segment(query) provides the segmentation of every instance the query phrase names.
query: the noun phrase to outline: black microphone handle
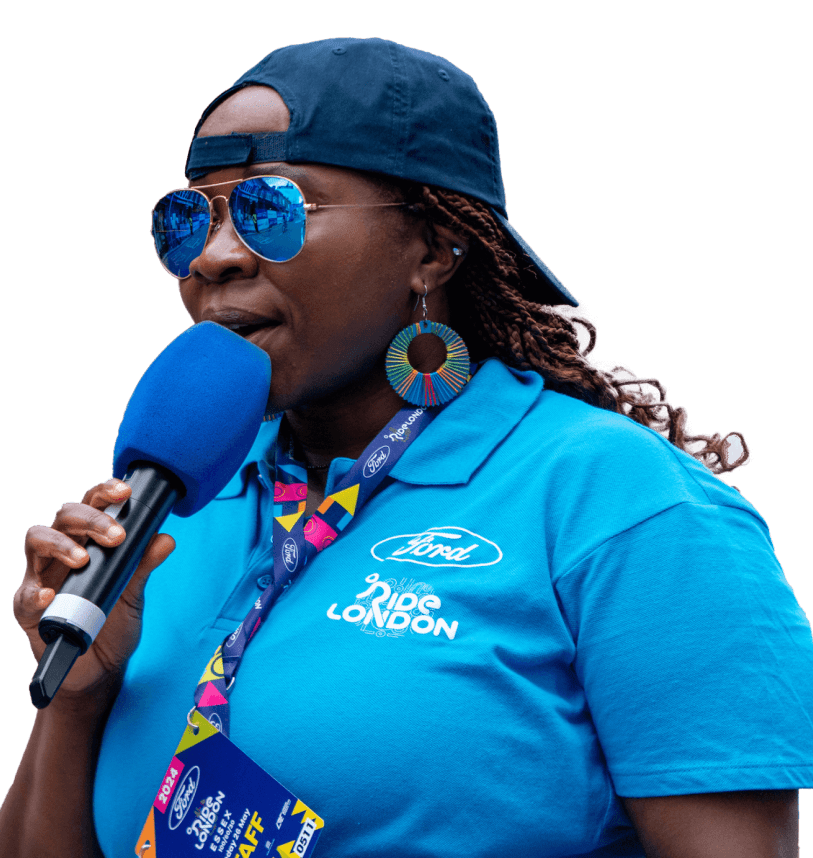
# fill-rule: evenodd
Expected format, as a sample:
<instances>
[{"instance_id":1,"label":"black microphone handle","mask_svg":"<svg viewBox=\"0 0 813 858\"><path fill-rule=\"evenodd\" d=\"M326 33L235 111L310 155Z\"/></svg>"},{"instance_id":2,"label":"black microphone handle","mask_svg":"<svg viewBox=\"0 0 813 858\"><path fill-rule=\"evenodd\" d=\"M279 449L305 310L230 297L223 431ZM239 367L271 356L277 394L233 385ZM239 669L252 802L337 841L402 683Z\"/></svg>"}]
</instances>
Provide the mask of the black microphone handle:
<instances>
[{"instance_id":1,"label":"black microphone handle","mask_svg":"<svg viewBox=\"0 0 813 858\"><path fill-rule=\"evenodd\" d=\"M182 492L178 479L165 468L149 463L134 463L124 480L131 486L132 494L124 503L105 510L127 531L124 541L116 547L104 547L90 541L85 547L90 559L84 567L71 573L41 618L38 627L41 638L48 645L30 685L31 700L37 708L44 708L51 700L78 656L85 653L94 640L139 563L152 536L158 531Z\"/></svg>"}]
</instances>

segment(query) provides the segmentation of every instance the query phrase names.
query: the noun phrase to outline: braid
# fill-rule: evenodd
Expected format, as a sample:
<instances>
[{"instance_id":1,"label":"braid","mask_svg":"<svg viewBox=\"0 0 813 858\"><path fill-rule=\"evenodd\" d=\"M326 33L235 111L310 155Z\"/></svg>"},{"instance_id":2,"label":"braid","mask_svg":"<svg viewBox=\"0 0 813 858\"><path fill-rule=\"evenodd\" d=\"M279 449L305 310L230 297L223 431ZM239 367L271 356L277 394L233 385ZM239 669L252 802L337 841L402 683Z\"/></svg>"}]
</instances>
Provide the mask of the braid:
<instances>
[{"instance_id":1,"label":"braid","mask_svg":"<svg viewBox=\"0 0 813 858\"><path fill-rule=\"evenodd\" d=\"M655 379L637 379L620 366L607 373L595 367L586 359L596 342L596 329L587 319L566 316L553 307L534 303L523 295L522 272L502 230L486 205L459 193L427 186L411 185L404 188L411 211L448 228L467 240L469 247L467 258L448 286L454 326L461 334L474 360L496 355L511 367L539 372L545 379L547 387L599 407L622 414L664 435L671 443L695 457L716 474L730 471L747 461L750 454L742 434L734 432L726 436L688 435L685 430L686 411L666 403L664 387ZM580 343L577 327L581 327L588 335L586 346Z\"/></svg>"}]
</instances>

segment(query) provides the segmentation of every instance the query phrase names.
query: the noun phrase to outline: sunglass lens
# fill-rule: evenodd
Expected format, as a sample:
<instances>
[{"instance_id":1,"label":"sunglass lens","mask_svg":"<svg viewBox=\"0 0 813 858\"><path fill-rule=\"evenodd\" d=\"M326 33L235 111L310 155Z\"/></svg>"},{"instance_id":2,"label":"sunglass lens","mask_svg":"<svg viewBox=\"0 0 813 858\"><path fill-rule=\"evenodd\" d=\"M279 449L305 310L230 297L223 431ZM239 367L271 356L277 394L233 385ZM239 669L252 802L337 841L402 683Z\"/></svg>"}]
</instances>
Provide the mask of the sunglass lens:
<instances>
[{"instance_id":1,"label":"sunglass lens","mask_svg":"<svg viewBox=\"0 0 813 858\"><path fill-rule=\"evenodd\" d=\"M189 264L200 255L205 245L210 222L210 210L207 198L196 190L180 190L171 193L161 199L154 209L152 230L158 255L165 267L176 277L185 278L189 276Z\"/></svg>"},{"instance_id":2,"label":"sunglass lens","mask_svg":"<svg viewBox=\"0 0 813 858\"><path fill-rule=\"evenodd\" d=\"M292 259L302 249L305 238L305 217L304 200L297 186L288 180L280 177L259 177L244 181L235 187L229 199L229 204L232 221L238 233L249 248L258 255L270 261L281 262Z\"/></svg>"}]
</instances>

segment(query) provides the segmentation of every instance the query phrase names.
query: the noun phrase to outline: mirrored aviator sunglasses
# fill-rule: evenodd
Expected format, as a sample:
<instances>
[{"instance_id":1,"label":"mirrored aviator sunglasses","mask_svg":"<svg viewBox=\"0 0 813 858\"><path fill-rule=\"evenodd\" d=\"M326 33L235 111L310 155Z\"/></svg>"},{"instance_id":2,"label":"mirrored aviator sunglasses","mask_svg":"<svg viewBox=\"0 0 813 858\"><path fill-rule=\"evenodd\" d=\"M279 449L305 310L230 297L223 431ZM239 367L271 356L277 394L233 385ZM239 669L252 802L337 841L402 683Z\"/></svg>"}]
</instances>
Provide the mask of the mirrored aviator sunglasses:
<instances>
[{"instance_id":1,"label":"mirrored aviator sunglasses","mask_svg":"<svg viewBox=\"0 0 813 858\"><path fill-rule=\"evenodd\" d=\"M291 180L277 176L258 176L238 182L228 197L228 207L231 221L238 237L253 253L270 262L286 262L298 255L305 243L306 214L329 208L359 208L403 206L402 202L370 204L307 204L298 186ZM208 238L212 221L210 200L198 189L179 189L169 193L158 202L152 212L152 233L159 258L165 269L176 278L183 279L190 275L190 263L201 255ZM233 183L223 182L198 187L205 189Z\"/></svg>"}]
</instances>

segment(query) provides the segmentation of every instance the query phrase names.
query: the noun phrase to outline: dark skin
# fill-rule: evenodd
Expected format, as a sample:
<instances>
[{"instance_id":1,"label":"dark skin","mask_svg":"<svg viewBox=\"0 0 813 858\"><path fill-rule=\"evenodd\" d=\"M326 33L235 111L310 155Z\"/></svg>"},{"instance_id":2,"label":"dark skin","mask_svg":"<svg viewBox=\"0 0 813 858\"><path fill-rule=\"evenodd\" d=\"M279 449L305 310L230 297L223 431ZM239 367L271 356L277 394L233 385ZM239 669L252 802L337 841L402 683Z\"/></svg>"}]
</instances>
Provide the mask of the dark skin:
<instances>
[{"instance_id":1,"label":"dark skin","mask_svg":"<svg viewBox=\"0 0 813 858\"><path fill-rule=\"evenodd\" d=\"M323 465L338 455L355 458L403 405L384 376L384 356L389 342L400 329L423 316L414 303L425 293L429 318L448 323L448 304L444 287L462 260L451 251L466 244L445 228L433 228L395 208L326 209L309 215L303 252L287 263L266 262L249 251L232 230L224 199L214 199L216 228L180 286L182 299L194 322L210 319L227 325L264 323L249 339L270 354L274 368L268 406L285 414L300 455L311 465ZM0 814L0 836L5 856L100 856L91 814L93 773L105 720L119 687L122 670L139 639L144 586L149 575L175 548L169 535L155 536L138 569L88 654L78 660L50 707L40 711L16 779ZM650 858L787 858L798 854L798 808L796 791L755 791L622 799ZM82 546L90 538L102 545L117 545L124 536L102 509L129 496L129 487L113 479L90 490L80 504L65 504L50 527L32 527L26 538L27 570L15 600L15 613L38 659L45 650L37 632L37 621L68 573L88 562ZM327 166L273 163L213 171L194 185L225 183L203 191L213 198L229 193L235 182L252 175L283 175L297 182L309 203L379 203L387 200L379 185L360 173ZM289 118L284 103L273 90L252 86L232 96L212 113L200 130L203 135L287 130ZM308 514L323 498L326 469L309 471ZM420 347L414 361L423 364Z\"/></svg>"},{"instance_id":2,"label":"dark skin","mask_svg":"<svg viewBox=\"0 0 813 858\"><path fill-rule=\"evenodd\" d=\"M225 198L238 180L254 175L281 175L298 183L308 203L372 205L387 201L378 184L358 173L329 166L270 163L212 171L192 186L227 183L202 190L212 200L220 226L190 268L190 276L180 283L181 297L192 319L228 322L241 319L269 318L272 324L248 337L271 356L273 371L269 405L273 411L284 411L306 462L321 465L340 455L356 459L377 432L404 405L385 378L384 355L396 332L423 315L415 310L416 299L426 294L428 315L435 321L448 322L448 307L443 287L461 262L451 248L465 245L446 229L431 228L397 208L326 209L308 216L305 246L297 257L283 264L258 259L238 238L228 218ZM236 94L214 112L201 127L200 136L245 132L286 131L289 123L288 109L276 93L264 87L250 87ZM319 503L327 470L309 474L309 511Z\"/></svg>"}]
</instances>

